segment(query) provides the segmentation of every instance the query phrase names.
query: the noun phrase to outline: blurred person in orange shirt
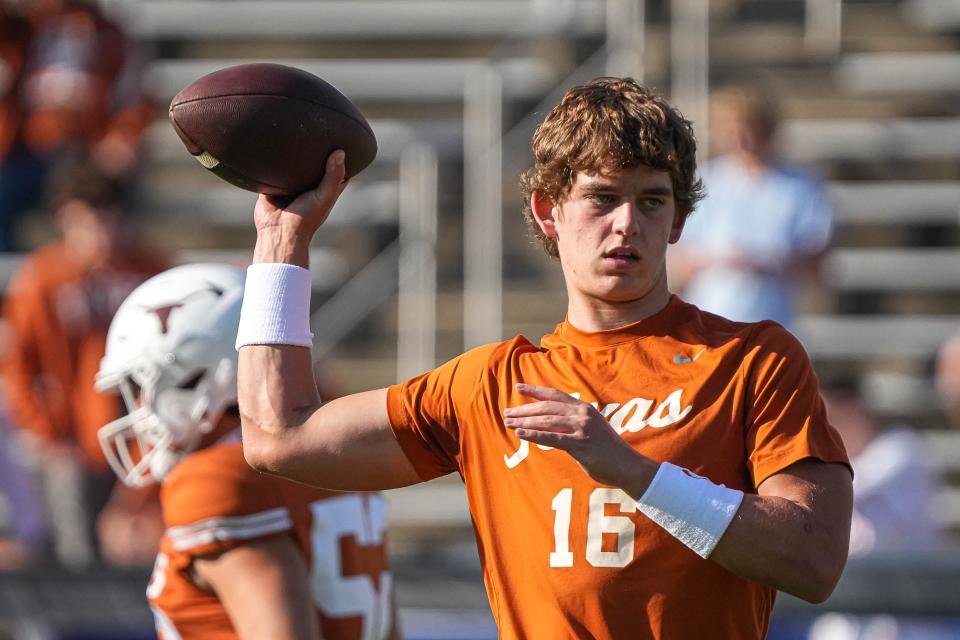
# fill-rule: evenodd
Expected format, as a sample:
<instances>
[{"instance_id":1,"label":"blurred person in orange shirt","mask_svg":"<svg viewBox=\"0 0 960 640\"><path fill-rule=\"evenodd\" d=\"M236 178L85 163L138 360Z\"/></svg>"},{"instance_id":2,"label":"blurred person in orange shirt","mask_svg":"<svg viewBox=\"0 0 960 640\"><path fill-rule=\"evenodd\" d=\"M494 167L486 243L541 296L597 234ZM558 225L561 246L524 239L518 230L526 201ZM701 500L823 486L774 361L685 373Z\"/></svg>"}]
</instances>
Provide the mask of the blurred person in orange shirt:
<instances>
[{"instance_id":1,"label":"blurred person in orange shirt","mask_svg":"<svg viewBox=\"0 0 960 640\"><path fill-rule=\"evenodd\" d=\"M93 385L110 321L123 299L141 282L164 268L165 261L132 245L123 232L123 187L81 159L59 168L52 183L51 206L61 237L30 253L9 285L2 313L8 325L10 342L3 366L12 420L22 430L26 444L33 452L44 483L57 558L66 564L82 565L94 559L93 518L104 504L113 481L97 439L98 428L118 415L119 408L115 398L95 392Z\"/></svg>"},{"instance_id":2,"label":"blurred person in orange shirt","mask_svg":"<svg viewBox=\"0 0 960 640\"><path fill-rule=\"evenodd\" d=\"M22 212L40 204L48 171L65 152L86 152L103 172L117 178L128 177L136 171L143 133L153 118L153 106L142 88L144 54L115 23L106 18L95 3L72 0L5 0L0 7L0 252L16 248L16 221Z\"/></svg>"}]
</instances>

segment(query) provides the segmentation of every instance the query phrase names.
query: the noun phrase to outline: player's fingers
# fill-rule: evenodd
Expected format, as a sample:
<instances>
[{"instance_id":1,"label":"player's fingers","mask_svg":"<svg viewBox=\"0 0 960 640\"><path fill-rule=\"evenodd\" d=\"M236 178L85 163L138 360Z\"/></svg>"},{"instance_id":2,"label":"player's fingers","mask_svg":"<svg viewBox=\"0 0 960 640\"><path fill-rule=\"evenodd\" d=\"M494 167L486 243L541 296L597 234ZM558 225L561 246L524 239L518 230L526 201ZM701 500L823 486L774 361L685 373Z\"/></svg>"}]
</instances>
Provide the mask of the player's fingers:
<instances>
[{"instance_id":1,"label":"player's fingers","mask_svg":"<svg viewBox=\"0 0 960 640\"><path fill-rule=\"evenodd\" d=\"M565 393L554 388L547 387L523 383L518 383L515 387L518 393L525 396L535 398L541 400L547 400L567 403L576 401L572 397Z\"/></svg>"},{"instance_id":2,"label":"player's fingers","mask_svg":"<svg viewBox=\"0 0 960 640\"><path fill-rule=\"evenodd\" d=\"M571 433L573 430L568 420L562 416L550 415L542 415L519 418L504 418L504 426L513 429L529 429L553 432Z\"/></svg>"},{"instance_id":3,"label":"player's fingers","mask_svg":"<svg viewBox=\"0 0 960 640\"><path fill-rule=\"evenodd\" d=\"M344 188L345 168L345 152L341 150L336 150L331 153L326 162L324 175L320 183L312 192L315 203L324 208L331 207Z\"/></svg>"},{"instance_id":4,"label":"player's fingers","mask_svg":"<svg viewBox=\"0 0 960 640\"><path fill-rule=\"evenodd\" d=\"M513 417L543 415L557 415L569 413L569 406L563 403L552 401L541 401L510 407L504 409L504 416Z\"/></svg>"},{"instance_id":5,"label":"player's fingers","mask_svg":"<svg viewBox=\"0 0 960 640\"><path fill-rule=\"evenodd\" d=\"M276 210L275 202L268 196L264 194L259 194L254 209L255 214L262 211L262 212L271 213Z\"/></svg>"},{"instance_id":6,"label":"player's fingers","mask_svg":"<svg viewBox=\"0 0 960 640\"><path fill-rule=\"evenodd\" d=\"M516 431L517 436L522 439L538 445L564 450L569 449L574 443L572 436L563 433L531 429L524 428Z\"/></svg>"}]
</instances>

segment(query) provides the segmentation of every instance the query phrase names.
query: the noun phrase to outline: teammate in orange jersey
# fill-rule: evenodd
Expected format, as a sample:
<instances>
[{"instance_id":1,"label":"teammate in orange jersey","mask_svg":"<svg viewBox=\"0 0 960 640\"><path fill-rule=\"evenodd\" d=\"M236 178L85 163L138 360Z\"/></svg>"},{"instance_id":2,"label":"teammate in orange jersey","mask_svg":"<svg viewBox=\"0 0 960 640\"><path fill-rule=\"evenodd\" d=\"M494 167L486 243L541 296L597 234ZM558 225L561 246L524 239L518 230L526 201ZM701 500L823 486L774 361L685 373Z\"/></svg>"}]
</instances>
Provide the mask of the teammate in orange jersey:
<instances>
[{"instance_id":1,"label":"teammate in orange jersey","mask_svg":"<svg viewBox=\"0 0 960 640\"><path fill-rule=\"evenodd\" d=\"M255 209L257 236L254 263L249 270L239 334L239 397L246 458L257 468L320 486L342 489L374 489L407 485L457 471L465 480L491 607L503 638L747 639L765 636L776 589L816 602L829 596L845 564L851 515L851 473L841 441L828 422L809 359L795 338L775 322L737 323L702 311L670 294L665 271L666 246L677 241L702 189L695 177L695 145L690 124L666 102L629 80L606 78L571 89L539 128L533 140L534 166L524 177L528 219L549 254L559 258L568 294L568 316L537 347L521 337L476 348L427 373L394 386L321 403L310 381L308 245L343 189L343 154L331 154L322 183L284 209L262 196Z\"/></svg>"},{"instance_id":2,"label":"teammate in orange jersey","mask_svg":"<svg viewBox=\"0 0 960 640\"><path fill-rule=\"evenodd\" d=\"M223 265L190 265L171 269L143 283L123 302L109 329L106 353L96 380L98 389L120 393L130 413L100 429L101 444L113 469L127 485L138 487L160 482L165 530L147 594L161 640L242 638L367 640L397 637L390 574L387 570L384 542L384 501L379 494L327 492L255 472L243 459L236 401L236 352L233 346L243 294L243 271Z\"/></svg>"}]
</instances>

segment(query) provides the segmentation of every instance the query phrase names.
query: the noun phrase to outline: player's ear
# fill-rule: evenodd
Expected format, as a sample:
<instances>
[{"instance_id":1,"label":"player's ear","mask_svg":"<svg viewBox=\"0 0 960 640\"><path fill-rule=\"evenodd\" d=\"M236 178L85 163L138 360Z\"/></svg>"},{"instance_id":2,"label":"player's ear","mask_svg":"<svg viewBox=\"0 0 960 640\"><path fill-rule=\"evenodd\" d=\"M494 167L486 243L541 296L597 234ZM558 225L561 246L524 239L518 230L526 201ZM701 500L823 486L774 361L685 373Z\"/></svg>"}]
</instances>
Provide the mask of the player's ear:
<instances>
[{"instance_id":1,"label":"player's ear","mask_svg":"<svg viewBox=\"0 0 960 640\"><path fill-rule=\"evenodd\" d=\"M546 237L557 237L556 221L558 213L558 209L553 202L540 196L536 192L532 192L530 198L530 204L532 213L539 227Z\"/></svg>"},{"instance_id":2,"label":"player's ear","mask_svg":"<svg viewBox=\"0 0 960 640\"><path fill-rule=\"evenodd\" d=\"M674 218L669 237L668 244L673 244L679 241L684 227L687 216L677 213Z\"/></svg>"}]
</instances>

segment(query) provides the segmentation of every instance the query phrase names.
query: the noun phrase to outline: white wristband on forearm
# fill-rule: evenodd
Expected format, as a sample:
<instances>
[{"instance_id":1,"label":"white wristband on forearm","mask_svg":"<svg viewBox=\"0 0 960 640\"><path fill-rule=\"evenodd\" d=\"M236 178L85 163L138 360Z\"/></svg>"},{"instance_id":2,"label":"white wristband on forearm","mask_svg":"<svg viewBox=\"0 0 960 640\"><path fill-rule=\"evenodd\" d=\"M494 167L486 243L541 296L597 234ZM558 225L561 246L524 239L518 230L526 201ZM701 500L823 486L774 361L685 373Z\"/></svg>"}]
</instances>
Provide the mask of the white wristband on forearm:
<instances>
[{"instance_id":1,"label":"white wristband on forearm","mask_svg":"<svg viewBox=\"0 0 960 640\"><path fill-rule=\"evenodd\" d=\"M648 488L637 503L641 512L703 558L709 557L734 517L743 499L743 492L718 485L690 471L663 461Z\"/></svg>"},{"instance_id":2,"label":"white wristband on forearm","mask_svg":"<svg viewBox=\"0 0 960 640\"><path fill-rule=\"evenodd\" d=\"M261 263L248 266L236 346L237 350L246 345L290 345L311 347L313 335L310 331L309 319L311 288L311 275L309 270L293 265L281 263Z\"/></svg>"}]
</instances>

